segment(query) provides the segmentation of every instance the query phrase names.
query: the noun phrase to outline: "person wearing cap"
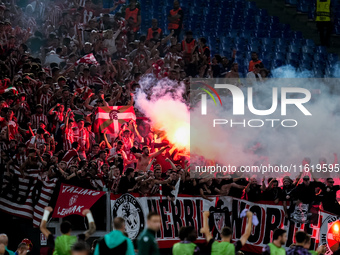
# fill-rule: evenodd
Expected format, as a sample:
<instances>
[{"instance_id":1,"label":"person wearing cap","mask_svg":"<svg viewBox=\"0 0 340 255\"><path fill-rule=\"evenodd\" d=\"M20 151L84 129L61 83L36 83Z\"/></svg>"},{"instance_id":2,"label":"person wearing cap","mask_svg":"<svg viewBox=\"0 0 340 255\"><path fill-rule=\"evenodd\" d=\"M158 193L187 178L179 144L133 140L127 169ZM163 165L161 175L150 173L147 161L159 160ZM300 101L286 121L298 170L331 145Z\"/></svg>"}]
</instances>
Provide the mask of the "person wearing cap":
<instances>
[{"instance_id":1,"label":"person wearing cap","mask_svg":"<svg viewBox=\"0 0 340 255\"><path fill-rule=\"evenodd\" d=\"M287 208L287 201L291 201L292 204L292 200L290 198L290 194L292 190L296 187L296 184L294 184L292 179L288 176L284 176L282 180L283 184L284 185L280 188L282 189L280 200L281 201L283 202L283 206L285 214L285 218L289 219L289 214Z\"/></svg>"}]
</instances>

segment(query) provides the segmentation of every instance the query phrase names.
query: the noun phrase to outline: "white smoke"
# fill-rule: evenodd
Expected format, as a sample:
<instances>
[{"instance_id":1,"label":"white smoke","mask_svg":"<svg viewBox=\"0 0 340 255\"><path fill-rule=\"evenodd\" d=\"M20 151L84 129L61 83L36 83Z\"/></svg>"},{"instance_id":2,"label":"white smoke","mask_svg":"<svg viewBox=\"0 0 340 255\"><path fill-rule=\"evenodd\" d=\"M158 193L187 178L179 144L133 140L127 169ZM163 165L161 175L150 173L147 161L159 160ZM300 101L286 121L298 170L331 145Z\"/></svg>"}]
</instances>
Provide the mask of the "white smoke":
<instances>
[{"instance_id":1,"label":"white smoke","mask_svg":"<svg viewBox=\"0 0 340 255\"><path fill-rule=\"evenodd\" d=\"M259 109L269 109L272 102L272 87L277 87L279 91L282 86L302 87L311 91L312 95L311 101L303 105L311 112L313 116L304 116L301 111L294 106L287 106L287 116L281 116L280 109L280 92L279 96L279 105L276 112L268 118L273 119L296 119L299 126L292 128L285 128L275 121L275 128L271 127L272 122L266 122L262 128L244 128L237 124L235 129L227 125L219 125L213 129L212 119L226 119L240 122L244 119L267 119L262 116L256 116L247 111L244 116L232 116L232 100L230 95L222 96L223 107L214 105L213 100L208 100L208 114L202 118L200 104L189 111L188 104L182 99L185 92L185 85L166 79L158 80L151 75L143 77L140 82L141 87L136 96L136 107L151 119L152 124L166 132L171 142L187 148L189 147L186 143L179 143L178 137L188 136L189 124L190 123L190 152L199 155L203 155L208 160L213 160L221 165L242 166L274 164L292 167L290 173L273 173L265 176L281 177L288 174L294 179L299 173L303 158L307 157L311 159L311 165L317 166L320 158L325 158L328 164L334 164L334 152L340 155L339 112L339 80L326 80L330 86L323 84L324 80L316 79L309 79L304 77L312 77L311 72L296 72L294 68L288 66L273 70L273 76L279 79L270 79L262 84L253 86L254 96L254 108ZM181 136L175 133L180 129L185 130ZM246 97L246 88L242 88ZM256 175L261 178L262 174ZM334 177L338 175L330 174Z\"/></svg>"}]
</instances>

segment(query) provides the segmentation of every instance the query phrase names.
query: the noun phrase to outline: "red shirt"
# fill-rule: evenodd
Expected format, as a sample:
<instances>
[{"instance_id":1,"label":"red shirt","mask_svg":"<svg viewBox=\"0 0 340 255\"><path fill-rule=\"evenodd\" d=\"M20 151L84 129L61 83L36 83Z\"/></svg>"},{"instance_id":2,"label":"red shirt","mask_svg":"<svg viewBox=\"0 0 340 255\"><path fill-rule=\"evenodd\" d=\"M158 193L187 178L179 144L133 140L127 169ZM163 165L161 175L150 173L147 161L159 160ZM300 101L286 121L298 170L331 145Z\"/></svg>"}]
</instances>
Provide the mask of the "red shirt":
<instances>
[{"instance_id":1,"label":"red shirt","mask_svg":"<svg viewBox=\"0 0 340 255\"><path fill-rule=\"evenodd\" d=\"M252 59L249 63L249 70L247 71L252 72L253 71L256 64L259 64L263 62L260 60L255 61L255 63Z\"/></svg>"}]
</instances>

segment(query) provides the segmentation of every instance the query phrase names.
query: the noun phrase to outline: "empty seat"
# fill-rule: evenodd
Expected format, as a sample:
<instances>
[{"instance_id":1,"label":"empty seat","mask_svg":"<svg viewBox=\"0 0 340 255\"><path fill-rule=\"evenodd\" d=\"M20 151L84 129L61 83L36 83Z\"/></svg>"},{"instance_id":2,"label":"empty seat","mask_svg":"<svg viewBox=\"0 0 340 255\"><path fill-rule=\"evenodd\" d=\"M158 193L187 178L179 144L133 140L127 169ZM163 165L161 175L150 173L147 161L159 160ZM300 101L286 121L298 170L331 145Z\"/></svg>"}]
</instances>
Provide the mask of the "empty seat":
<instances>
[{"instance_id":1,"label":"empty seat","mask_svg":"<svg viewBox=\"0 0 340 255\"><path fill-rule=\"evenodd\" d=\"M298 62L299 60L299 55L295 53L289 52L288 54L287 52L286 59L288 60L292 60Z\"/></svg>"},{"instance_id":2,"label":"empty seat","mask_svg":"<svg viewBox=\"0 0 340 255\"><path fill-rule=\"evenodd\" d=\"M303 46L301 49L301 50L303 53L314 54L314 49L311 47L307 46Z\"/></svg>"}]
</instances>

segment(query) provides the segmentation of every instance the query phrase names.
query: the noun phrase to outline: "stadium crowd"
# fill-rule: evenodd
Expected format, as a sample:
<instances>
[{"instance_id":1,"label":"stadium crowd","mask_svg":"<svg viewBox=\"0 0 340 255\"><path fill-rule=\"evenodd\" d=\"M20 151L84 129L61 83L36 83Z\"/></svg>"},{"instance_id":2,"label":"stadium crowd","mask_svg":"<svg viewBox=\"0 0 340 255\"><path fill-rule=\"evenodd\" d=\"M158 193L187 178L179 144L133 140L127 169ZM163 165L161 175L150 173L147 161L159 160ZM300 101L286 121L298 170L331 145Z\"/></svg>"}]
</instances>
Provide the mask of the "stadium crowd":
<instances>
[{"instance_id":1,"label":"stadium crowd","mask_svg":"<svg viewBox=\"0 0 340 255\"><path fill-rule=\"evenodd\" d=\"M166 35L157 25L157 20L153 19L146 36L140 33L141 16L138 2L132 0L123 6L119 1L109 8L94 1L17 1L3 1L0 6L1 58L0 91L1 128L0 145L2 172L9 186L16 170L24 177L26 169L38 169L44 178L58 178L60 182L116 193L135 192L145 195L159 194L160 184L164 195L173 200L177 182L180 178L179 193L199 195L209 200L209 195L228 195L253 201L264 200L278 202L294 201L310 204L322 204L325 210L340 214L339 205L336 200L336 193L339 189L330 177L325 184L304 178L302 184L298 179L293 182L289 177L283 178L281 188L277 179L269 178L267 184L258 185L255 178L237 178L240 176L219 176L215 179L204 178L190 179L188 158L180 154L176 148L171 148L167 140L156 142L155 131L136 108L137 120L123 124L118 135L108 134L106 128L101 136L92 132L96 109L101 106L111 106L134 105L134 95L139 86L138 82L144 75L152 73L158 78L187 83L190 77L217 77L238 78L238 64L234 62L236 51L231 52L231 57L216 55L212 58L205 38L196 39L190 30L181 41L183 15L180 4L177 0L167 18L170 34ZM248 80L261 81L269 74L254 51L249 64ZM119 9L114 15L110 13Z\"/></svg>"},{"instance_id":2,"label":"stadium crowd","mask_svg":"<svg viewBox=\"0 0 340 255\"><path fill-rule=\"evenodd\" d=\"M102 106L134 105L134 95L139 86L138 82L144 75L152 73L158 78L187 83L190 77L206 78L213 77L239 78L238 65L235 61L236 51L230 52L230 56L211 55L205 38L196 39L192 32L186 31L182 41L183 13L177 0L168 16L168 36L158 26L154 18L146 35L140 34L141 15L137 0L130 0L129 4L115 2L113 6L105 2L86 0L75 1L67 0L46 1L2 0L0 6L0 107L1 114L0 161L4 183L10 186L16 172L25 177L27 169L38 169L42 178L50 179L57 178L59 183L66 183L81 187L120 193L133 192L145 195L158 195L162 186L162 194L173 201L176 184L180 180L179 193L201 196L210 200L210 195L227 195L252 201L283 201L287 218L293 207L287 208L287 201L297 204L301 203L317 205L322 203L324 209L340 215L340 209L336 199L336 193L340 188L330 177L325 183L310 180L308 176L293 181L288 177L283 178L281 188L277 179L270 178L260 186L254 178L242 178L238 176L215 176L218 178L190 178L188 159L170 146L168 141L155 142L155 131L141 114L136 111L138 119L122 125L118 135L108 134L106 129L100 137L92 131L96 109ZM248 79L261 82L269 74L254 51L249 64ZM25 242L19 248L18 254L24 254ZM118 228L122 228L122 222L117 221ZM79 244L80 251L88 251Z\"/></svg>"}]
</instances>

